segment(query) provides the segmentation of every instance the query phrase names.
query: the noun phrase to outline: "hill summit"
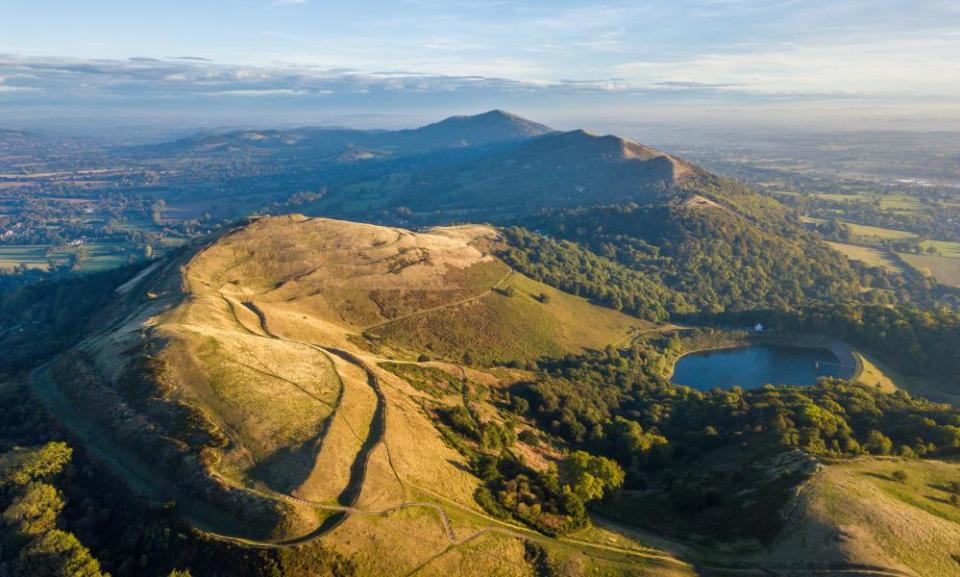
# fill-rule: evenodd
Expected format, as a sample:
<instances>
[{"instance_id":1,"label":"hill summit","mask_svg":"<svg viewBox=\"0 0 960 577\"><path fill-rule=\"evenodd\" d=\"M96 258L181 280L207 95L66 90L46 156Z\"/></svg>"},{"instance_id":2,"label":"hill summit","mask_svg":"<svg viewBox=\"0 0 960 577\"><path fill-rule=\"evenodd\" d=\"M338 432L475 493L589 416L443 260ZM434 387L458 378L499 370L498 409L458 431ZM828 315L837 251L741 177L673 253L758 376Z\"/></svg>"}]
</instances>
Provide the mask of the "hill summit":
<instances>
[{"instance_id":1,"label":"hill summit","mask_svg":"<svg viewBox=\"0 0 960 577\"><path fill-rule=\"evenodd\" d=\"M467 374L448 363L462 361L466 350L478 363L524 363L548 354L554 356L603 348L650 324L562 292L512 271L493 251L499 232L486 226L442 227L419 233L393 228L292 215L259 219L178 260L153 268L121 288L109 327L86 340L41 377L46 398L68 422L86 422L81 431L151 495L184 504L184 515L202 528L274 544L308 540L332 530L352 507L374 512L417 500L404 494L410 484L445 496L457 509L474 515L482 512L472 497L479 483L461 454L451 448L418 403L429 395L381 368L389 363L422 371L461 371L445 378L456 384Z\"/></svg>"},{"instance_id":2,"label":"hill summit","mask_svg":"<svg viewBox=\"0 0 960 577\"><path fill-rule=\"evenodd\" d=\"M453 116L438 122L410 131L423 141L438 145L443 144L459 143L465 146L474 145L483 145L523 140L554 132L552 128L502 110L492 110L482 114L466 116Z\"/></svg>"}]
</instances>

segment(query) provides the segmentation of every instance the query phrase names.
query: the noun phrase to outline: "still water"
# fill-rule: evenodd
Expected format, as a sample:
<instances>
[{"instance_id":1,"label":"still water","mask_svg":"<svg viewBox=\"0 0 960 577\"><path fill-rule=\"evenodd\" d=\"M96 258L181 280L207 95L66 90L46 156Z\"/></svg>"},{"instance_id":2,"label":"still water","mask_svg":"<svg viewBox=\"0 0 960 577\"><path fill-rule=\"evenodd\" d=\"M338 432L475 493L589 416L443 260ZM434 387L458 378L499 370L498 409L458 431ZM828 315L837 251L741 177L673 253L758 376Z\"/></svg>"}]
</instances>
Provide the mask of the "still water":
<instances>
[{"instance_id":1,"label":"still water","mask_svg":"<svg viewBox=\"0 0 960 577\"><path fill-rule=\"evenodd\" d=\"M842 365L837 356L830 349L782 346L758 345L748 347L691 353L680 358L676 365L672 379L675 383L703 390L718 388L730 388L738 385L746 389L758 388L766 384L785 384L806 386L814 384L819 377L830 376L841 378L851 378L855 367Z\"/></svg>"}]
</instances>

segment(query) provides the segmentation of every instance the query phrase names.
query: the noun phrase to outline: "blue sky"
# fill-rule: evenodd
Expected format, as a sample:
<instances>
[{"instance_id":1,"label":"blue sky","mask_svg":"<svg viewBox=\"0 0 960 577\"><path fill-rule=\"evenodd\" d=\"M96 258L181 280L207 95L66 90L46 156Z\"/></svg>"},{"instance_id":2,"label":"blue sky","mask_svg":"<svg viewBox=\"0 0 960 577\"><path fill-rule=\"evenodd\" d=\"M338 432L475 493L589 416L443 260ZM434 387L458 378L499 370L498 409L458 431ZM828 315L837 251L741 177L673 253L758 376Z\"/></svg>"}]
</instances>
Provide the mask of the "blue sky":
<instances>
[{"instance_id":1,"label":"blue sky","mask_svg":"<svg viewBox=\"0 0 960 577\"><path fill-rule=\"evenodd\" d=\"M636 0L631 2L428 0L330 2L323 0L180 0L143 2L107 0L0 0L0 122L28 121L32 118L160 119L188 123L274 122L305 123L375 114L399 123L501 107L561 124L612 122L734 121L857 124L902 122L932 128L953 126L960 121L960 3L956 0Z\"/></svg>"}]
</instances>

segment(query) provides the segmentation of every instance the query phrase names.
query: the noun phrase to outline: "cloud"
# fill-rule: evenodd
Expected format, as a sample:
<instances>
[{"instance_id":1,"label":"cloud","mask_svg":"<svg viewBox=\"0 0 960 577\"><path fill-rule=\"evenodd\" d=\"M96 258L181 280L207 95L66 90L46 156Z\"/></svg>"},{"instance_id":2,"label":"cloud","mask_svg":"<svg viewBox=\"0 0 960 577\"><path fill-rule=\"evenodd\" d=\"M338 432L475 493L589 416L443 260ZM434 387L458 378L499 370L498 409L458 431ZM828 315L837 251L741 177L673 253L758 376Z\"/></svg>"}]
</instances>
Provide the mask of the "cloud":
<instances>
[{"instance_id":1,"label":"cloud","mask_svg":"<svg viewBox=\"0 0 960 577\"><path fill-rule=\"evenodd\" d=\"M28 91L56 100L68 100L72 98L103 99L185 98L193 96L300 96L342 94L484 94L489 96L529 93L560 97L601 93L629 95L747 95L751 94L841 97L856 92L801 85L812 65L831 75L826 56L801 58L786 51L776 53L741 55L711 55L681 62L630 62L615 67L618 76L612 78L544 80L517 80L526 70L526 62L506 58L489 62L476 71L465 65L462 74L446 74L401 70L364 72L349 68L329 68L296 64L281 64L258 66L225 64L195 57L180 57L165 59L135 57L124 60L55 58L0 55L0 84L7 95ZM489 66L516 73L508 77L484 75ZM801 81L784 82L778 91L772 84L791 75L799 75ZM767 81L757 80L766 73Z\"/></svg>"},{"instance_id":2,"label":"cloud","mask_svg":"<svg viewBox=\"0 0 960 577\"><path fill-rule=\"evenodd\" d=\"M671 110L682 119L698 114L729 118L731 109L759 114L764 107L793 118L802 109L809 111L831 110L845 118L852 113L885 109L897 114L938 108L959 117L956 104L928 96L896 99L894 90L880 95L811 82L820 67L830 76L840 72L831 68L827 54L805 48L784 47L777 51L700 56L672 61L625 62L609 77L533 80L476 73L447 74L408 70L362 70L301 64L237 65L196 58L81 59L0 54L0 122L47 118L127 118L136 119L178 118L184 123L270 121L308 122L325 113L351 114L374 111L411 112L432 118L445 112L460 113L498 107L523 111L565 110L574 115L607 114L624 118L647 113L661 119ZM506 59L492 63L506 71L524 70L524 62ZM890 74L895 75L904 63L892 60Z\"/></svg>"}]
</instances>

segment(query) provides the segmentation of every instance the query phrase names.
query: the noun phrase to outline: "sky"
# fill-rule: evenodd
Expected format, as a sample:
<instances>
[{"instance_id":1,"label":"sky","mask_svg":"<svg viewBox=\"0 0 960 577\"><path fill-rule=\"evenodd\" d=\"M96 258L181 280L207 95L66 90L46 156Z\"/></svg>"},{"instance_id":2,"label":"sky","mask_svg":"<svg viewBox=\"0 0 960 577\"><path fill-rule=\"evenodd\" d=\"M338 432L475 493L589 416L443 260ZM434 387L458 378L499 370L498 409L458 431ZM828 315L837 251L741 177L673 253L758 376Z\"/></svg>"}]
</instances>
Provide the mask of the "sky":
<instances>
[{"instance_id":1,"label":"sky","mask_svg":"<svg viewBox=\"0 0 960 577\"><path fill-rule=\"evenodd\" d=\"M960 0L713 0L553 1L461 0L333 1L323 0L0 0L0 125L142 125L195 126L287 124L407 125L499 107L562 127L597 124L646 123L862 128L960 129Z\"/></svg>"}]
</instances>

